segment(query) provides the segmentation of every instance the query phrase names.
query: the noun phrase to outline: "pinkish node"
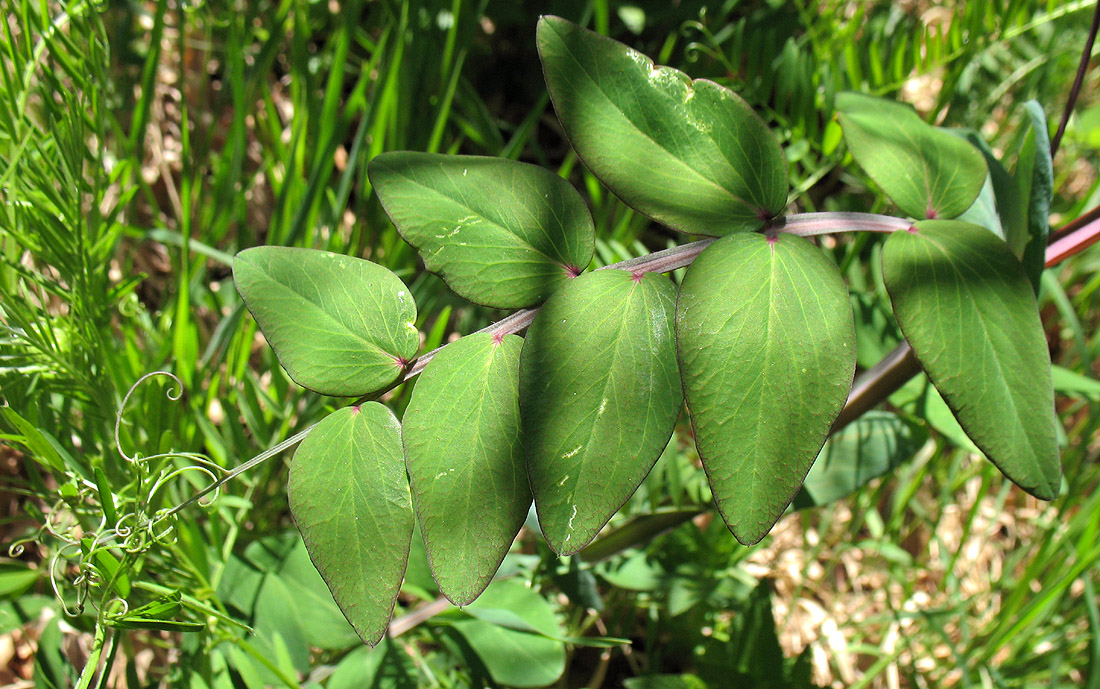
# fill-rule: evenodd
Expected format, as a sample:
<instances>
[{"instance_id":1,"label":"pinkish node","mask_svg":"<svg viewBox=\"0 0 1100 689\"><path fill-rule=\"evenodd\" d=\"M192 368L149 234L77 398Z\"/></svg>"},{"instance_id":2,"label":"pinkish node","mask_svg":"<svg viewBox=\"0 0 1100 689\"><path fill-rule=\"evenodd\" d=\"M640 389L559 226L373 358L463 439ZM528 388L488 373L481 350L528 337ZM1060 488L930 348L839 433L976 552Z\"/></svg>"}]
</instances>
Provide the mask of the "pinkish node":
<instances>
[{"instance_id":1,"label":"pinkish node","mask_svg":"<svg viewBox=\"0 0 1100 689\"><path fill-rule=\"evenodd\" d=\"M774 248L774 246L778 241L778 235L766 235L766 239L768 244Z\"/></svg>"},{"instance_id":2,"label":"pinkish node","mask_svg":"<svg viewBox=\"0 0 1100 689\"><path fill-rule=\"evenodd\" d=\"M409 361L405 358L401 356L397 356L399 357L395 357L395 365L400 368L404 368L408 365Z\"/></svg>"},{"instance_id":3,"label":"pinkish node","mask_svg":"<svg viewBox=\"0 0 1100 689\"><path fill-rule=\"evenodd\" d=\"M497 332L493 334L492 341L494 345L500 345L504 339L505 333L503 332Z\"/></svg>"},{"instance_id":4,"label":"pinkish node","mask_svg":"<svg viewBox=\"0 0 1100 689\"><path fill-rule=\"evenodd\" d=\"M755 211L756 215L759 220L765 221L770 220L771 216L766 209L760 208L756 208Z\"/></svg>"},{"instance_id":5,"label":"pinkish node","mask_svg":"<svg viewBox=\"0 0 1100 689\"><path fill-rule=\"evenodd\" d=\"M918 234L918 229L912 224L905 230L911 234Z\"/></svg>"},{"instance_id":6,"label":"pinkish node","mask_svg":"<svg viewBox=\"0 0 1100 689\"><path fill-rule=\"evenodd\" d=\"M576 278L581 274L582 270L576 266L570 265L565 265L564 267L565 271L570 278Z\"/></svg>"},{"instance_id":7,"label":"pinkish node","mask_svg":"<svg viewBox=\"0 0 1100 689\"><path fill-rule=\"evenodd\" d=\"M938 212L934 207L929 206L926 210L926 219L936 219L938 216Z\"/></svg>"},{"instance_id":8,"label":"pinkish node","mask_svg":"<svg viewBox=\"0 0 1100 689\"><path fill-rule=\"evenodd\" d=\"M355 405L352 407L352 411L353 415L355 414L359 414L361 410L361 409L360 405Z\"/></svg>"},{"instance_id":9,"label":"pinkish node","mask_svg":"<svg viewBox=\"0 0 1100 689\"><path fill-rule=\"evenodd\" d=\"M644 276L644 272L632 272L631 276L634 283L637 284L641 282Z\"/></svg>"}]
</instances>

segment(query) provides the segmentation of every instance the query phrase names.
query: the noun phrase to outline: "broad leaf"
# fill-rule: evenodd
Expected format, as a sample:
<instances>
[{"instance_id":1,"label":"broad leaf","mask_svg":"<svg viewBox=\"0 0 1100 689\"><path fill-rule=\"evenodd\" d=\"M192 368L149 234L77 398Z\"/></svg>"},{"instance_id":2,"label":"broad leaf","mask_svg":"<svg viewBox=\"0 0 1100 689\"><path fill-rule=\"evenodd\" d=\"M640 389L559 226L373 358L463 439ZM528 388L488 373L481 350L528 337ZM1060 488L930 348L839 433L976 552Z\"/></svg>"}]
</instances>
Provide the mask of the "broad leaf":
<instances>
[{"instance_id":1,"label":"broad leaf","mask_svg":"<svg viewBox=\"0 0 1100 689\"><path fill-rule=\"evenodd\" d=\"M986 178L987 169L982 154L966 141L923 121L910 106L856 93L837 94L836 106L846 142L855 160L899 207L903 213L915 218L953 218L967 210L978 196Z\"/></svg>"},{"instance_id":2,"label":"broad leaf","mask_svg":"<svg viewBox=\"0 0 1100 689\"><path fill-rule=\"evenodd\" d=\"M894 414L880 411L870 411L830 437L818 455L792 505L796 510L826 504L843 498L912 457L927 438L927 434Z\"/></svg>"},{"instance_id":3,"label":"broad leaf","mask_svg":"<svg viewBox=\"0 0 1100 689\"><path fill-rule=\"evenodd\" d=\"M403 420L404 448L414 503L425 542L431 571L442 593L457 605L468 605L485 589L530 511L531 497L520 433L518 394L521 338L511 334L499 340L490 333L467 335L444 349L432 359L419 378Z\"/></svg>"},{"instance_id":4,"label":"broad leaf","mask_svg":"<svg viewBox=\"0 0 1100 689\"><path fill-rule=\"evenodd\" d=\"M1015 483L1038 498L1052 500L1058 493L1061 476L1049 355L1035 297L1023 268L1006 244L981 227L956 221L927 221L917 223L913 231L893 233L883 246L883 276L899 324L920 363L974 443Z\"/></svg>"},{"instance_id":5,"label":"broad leaf","mask_svg":"<svg viewBox=\"0 0 1100 689\"><path fill-rule=\"evenodd\" d=\"M372 159L369 170L370 180L384 207L402 237L417 249L427 269L440 275L457 294L475 303L498 308L520 308L540 303L564 282L588 266L594 251L594 227L584 200L568 182L544 168L505 159L392 151Z\"/></svg>"},{"instance_id":6,"label":"broad leaf","mask_svg":"<svg viewBox=\"0 0 1100 689\"><path fill-rule=\"evenodd\" d=\"M756 543L768 532L793 498L847 398L855 367L855 335L847 291L836 266L807 239L784 234L773 240L753 234L726 237L710 246L695 260L684 278L677 307L677 347L685 393L700 456L707 473L717 507L734 535L744 544Z\"/></svg>"},{"instance_id":7,"label":"broad leaf","mask_svg":"<svg viewBox=\"0 0 1100 689\"><path fill-rule=\"evenodd\" d=\"M659 222L683 232L716 236L757 229L784 209L788 190L786 161L777 142L761 118L737 94L708 80L694 80L670 67L656 67L644 54L557 17L543 17L537 26L538 46L550 95L569 140L585 165L624 202Z\"/></svg>"},{"instance_id":8,"label":"broad leaf","mask_svg":"<svg viewBox=\"0 0 1100 689\"><path fill-rule=\"evenodd\" d=\"M646 476L669 440L682 402L673 341L674 286L667 278L653 273L636 276L624 270L599 270L576 278L552 296L537 315L527 335L521 358L520 403L529 475L541 529L551 548L563 555L573 554L590 542Z\"/></svg>"},{"instance_id":9,"label":"broad leaf","mask_svg":"<svg viewBox=\"0 0 1100 689\"><path fill-rule=\"evenodd\" d=\"M495 582L489 586L478 600L469 606L472 612L479 610L496 610L511 611L529 627L542 633L520 631L477 619L457 621L453 625L466 639L485 665L494 681L504 685L518 687L541 687L555 682L565 671L565 645L557 640L564 632L555 615L553 607L535 591L516 579Z\"/></svg>"},{"instance_id":10,"label":"broad leaf","mask_svg":"<svg viewBox=\"0 0 1100 689\"><path fill-rule=\"evenodd\" d=\"M324 251L267 246L245 250L236 256L233 269L237 288L288 375L301 386L320 393L338 396L358 396L381 390L396 380L419 347L415 304L405 285L388 269L368 261Z\"/></svg>"},{"instance_id":11,"label":"broad leaf","mask_svg":"<svg viewBox=\"0 0 1100 689\"><path fill-rule=\"evenodd\" d=\"M320 422L296 451L291 466L288 490L291 511L310 556L349 623L366 643L374 646L385 633L406 567L414 521L401 444L400 426L392 412L378 403L370 402L358 407L348 407L333 413Z\"/></svg>"}]
</instances>

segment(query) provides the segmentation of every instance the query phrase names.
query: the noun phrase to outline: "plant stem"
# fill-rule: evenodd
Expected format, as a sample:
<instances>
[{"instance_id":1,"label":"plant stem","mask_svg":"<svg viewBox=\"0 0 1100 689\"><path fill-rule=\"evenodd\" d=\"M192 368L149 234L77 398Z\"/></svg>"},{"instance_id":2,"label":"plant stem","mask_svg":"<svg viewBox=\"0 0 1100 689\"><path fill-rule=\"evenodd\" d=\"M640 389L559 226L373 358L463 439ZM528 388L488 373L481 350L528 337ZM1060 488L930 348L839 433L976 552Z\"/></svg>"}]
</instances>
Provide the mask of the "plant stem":
<instances>
[{"instance_id":1,"label":"plant stem","mask_svg":"<svg viewBox=\"0 0 1100 689\"><path fill-rule=\"evenodd\" d=\"M851 212L816 212L785 216L775 221L766 229L805 237L833 233L861 231L888 233L911 228L912 223L901 218L876 214Z\"/></svg>"}]
</instances>

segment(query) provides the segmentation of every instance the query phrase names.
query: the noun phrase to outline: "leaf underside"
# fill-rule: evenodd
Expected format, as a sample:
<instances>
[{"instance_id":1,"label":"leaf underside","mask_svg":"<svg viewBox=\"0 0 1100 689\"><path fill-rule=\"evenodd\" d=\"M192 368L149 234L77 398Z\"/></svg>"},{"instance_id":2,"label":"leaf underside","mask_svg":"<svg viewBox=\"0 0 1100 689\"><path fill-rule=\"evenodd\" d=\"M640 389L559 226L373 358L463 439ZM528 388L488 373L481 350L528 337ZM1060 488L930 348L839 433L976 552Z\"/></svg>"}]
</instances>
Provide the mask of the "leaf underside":
<instances>
[{"instance_id":1,"label":"leaf underside","mask_svg":"<svg viewBox=\"0 0 1100 689\"><path fill-rule=\"evenodd\" d=\"M584 164L625 203L663 224L686 233L716 236L757 229L784 209L788 190L787 165L778 142L760 117L737 94L708 80L694 80L670 67L655 67L647 57L620 43L557 17L542 17L537 30L539 52L552 101L569 140Z\"/></svg>"},{"instance_id":2,"label":"leaf underside","mask_svg":"<svg viewBox=\"0 0 1100 689\"><path fill-rule=\"evenodd\" d=\"M358 407L347 407L331 414L319 423L298 448L291 464L288 491L291 511L312 560L346 618L364 642L374 646L385 634L406 568L414 523L414 518L401 443L399 422L387 408L373 401Z\"/></svg>"},{"instance_id":3,"label":"leaf underside","mask_svg":"<svg viewBox=\"0 0 1100 689\"><path fill-rule=\"evenodd\" d=\"M330 252L296 248L267 246L248 249L237 254L233 266L235 285L284 368L295 382L318 393L337 396L360 396L383 389L403 374L405 362L413 358L419 347L415 302L403 283L390 270L369 261Z\"/></svg>"},{"instance_id":4,"label":"leaf underside","mask_svg":"<svg viewBox=\"0 0 1100 689\"><path fill-rule=\"evenodd\" d=\"M520 406L529 475L540 524L550 548L563 555L573 554L588 544L641 483L669 441L682 401L673 340L674 287L666 277L652 273L636 277L624 270L600 270L577 277L552 296L537 315L527 335L521 357Z\"/></svg>"},{"instance_id":5,"label":"leaf underside","mask_svg":"<svg viewBox=\"0 0 1100 689\"><path fill-rule=\"evenodd\" d=\"M920 363L970 438L1009 479L1036 497L1049 500L1058 495L1061 474L1049 354L1035 296L1023 268L1006 244L983 228L958 221L925 221L916 223L914 231L893 233L883 249L883 276L899 324Z\"/></svg>"},{"instance_id":6,"label":"leaf underside","mask_svg":"<svg viewBox=\"0 0 1100 689\"><path fill-rule=\"evenodd\" d=\"M719 511L738 540L747 545L761 540L793 499L847 398L855 367L855 332L846 289L835 265L807 240L787 234L771 240L760 234L726 236L706 249L690 267L683 282L677 308L677 349L684 389L698 448Z\"/></svg>"},{"instance_id":7,"label":"leaf underside","mask_svg":"<svg viewBox=\"0 0 1100 689\"><path fill-rule=\"evenodd\" d=\"M924 122L911 107L900 103L856 93L837 94L836 106L844 137L855 160L896 204L902 212L914 218L954 218L968 209L980 193L987 175L985 160L979 151L963 139Z\"/></svg>"},{"instance_id":8,"label":"leaf underside","mask_svg":"<svg viewBox=\"0 0 1100 689\"><path fill-rule=\"evenodd\" d=\"M498 341L490 333L466 335L437 354L420 375L403 419L403 440L413 499L426 544L429 565L442 594L457 605L468 605L485 589L507 552L529 510L531 499L520 432L518 393L521 338L511 334Z\"/></svg>"},{"instance_id":9,"label":"leaf underside","mask_svg":"<svg viewBox=\"0 0 1100 689\"><path fill-rule=\"evenodd\" d=\"M521 308L541 303L558 287L589 264L594 251L594 225L583 199L568 182L542 167L499 158L404 152L392 152L379 155L370 162L369 176L380 201L402 237L417 249L427 269L440 275L457 294L477 304L504 309Z\"/></svg>"}]
</instances>

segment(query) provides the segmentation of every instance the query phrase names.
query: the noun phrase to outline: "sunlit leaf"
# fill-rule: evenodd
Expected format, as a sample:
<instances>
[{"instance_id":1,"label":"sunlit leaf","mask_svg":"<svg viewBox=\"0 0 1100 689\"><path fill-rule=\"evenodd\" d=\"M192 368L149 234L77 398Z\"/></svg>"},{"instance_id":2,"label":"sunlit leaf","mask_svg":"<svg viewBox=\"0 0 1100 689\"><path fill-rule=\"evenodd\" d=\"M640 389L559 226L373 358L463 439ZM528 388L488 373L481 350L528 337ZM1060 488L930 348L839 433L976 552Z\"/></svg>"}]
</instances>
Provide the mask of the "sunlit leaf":
<instances>
[{"instance_id":1,"label":"sunlit leaf","mask_svg":"<svg viewBox=\"0 0 1100 689\"><path fill-rule=\"evenodd\" d=\"M520 433L518 394L521 338L511 334L499 340L490 333L466 335L437 354L420 375L403 420L403 439L413 498L427 550L432 573L442 593L459 606L472 602L489 582L522 525L532 501Z\"/></svg>"},{"instance_id":2,"label":"sunlit leaf","mask_svg":"<svg viewBox=\"0 0 1100 689\"><path fill-rule=\"evenodd\" d=\"M772 240L756 233L723 238L706 249L686 272L677 306L677 347L685 393L699 451L719 511L738 540L748 545L760 540L782 514L800 486L848 395L855 367L855 333L846 289L835 264L807 240L786 234Z\"/></svg>"},{"instance_id":3,"label":"sunlit leaf","mask_svg":"<svg viewBox=\"0 0 1100 689\"><path fill-rule=\"evenodd\" d=\"M914 218L953 218L967 210L978 196L986 179L986 165L981 153L965 140L924 122L911 107L900 103L856 93L837 94L836 106L844 137L855 160L899 207L902 212Z\"/></svg>"},{"instance_id":4,"label":"sunlit leaf","mask_svg":"<svg viewBox=\"0 0 1100 689\"><path fill-rule=\"evenodd\" d=\"M599 270L576 278L552 296L542 308L528 332L521 359L520 404L529 473L540 525L547 542L557 553L572 554L584 547L637 488L662 452L671 435L682 399L673 341L674 286L667 278L653 273L635 276L625 270Z\"/></svg>"},{"instance_id":5,"label":"sunlit leaf","mask_svg":"<svg viewBox=\"0 0 1100 689\"><path fill-rule=\"evenodd\" d=\"M267 246L243 250L234 260L234 277L238 291L277 355L280 363L295 382L319 393L340 396L357 396L380 390L396 380L419 347L415 302L402 282L386 268L368 261L325 251Z\"/></svg>"},{"instance_id":6,"label":"sunlit leaf","mask_svg":"<svg viewBox=\"0 0 1100 689\"><path fill-rule=\"evenodd\" d=\"M291 466L288 490L291 511L312 560L350 624L367 644L375 645L385 633L406 567L414 520L401 443L399 422L387 408L373 401L358 407L347 407L331 414L319 423L296 451Z\"/></svg>"},{"instance_id":7,"label":"sunlit leaf","mask_svg":"<svg viewBox=\"0 0 1100 689\"><path fill-rule=\"evenodd\" d=\"M1058 493L1061 475L1049 354L1034 294L1021 265L1006 244L983 228L956 221L918 221L913 231L892 233L883 250L883 275L897 320L925 371L973 442L1013 481L1034 496L1052 500Z\"/></svg>"},{"instance_id":8,"label":"sunlit leaf","mask_svg":"<svg viewBox=\"0 0 1100 689\"><path fill-rule=\"evenodd\" d=\"M708 80L694 80L672 67L656 67L649 58L624 45L556 17L542 17L537 28L538 45L549 92L568 138L584 164L624 202L661 223L683 232L716 236L756 229L783 210L788 192L786 159L764 121L735 93Z\"/></svg>"},{"instance_id":9,"label":"sunlit leaf","mask_svg":"<svg viewBox=\"0 0 1100 689\"><path fill-rule=\"evenodd\" d=\"M456 293L475 303L498 308L519 308L541 303L561 284L587 267L594 251L594 227L586 205L576 190L562 178L541 167L500 158L442 155L408 152L388 152L371 160L370 179L383 205L402 237L417 249L428 270L439 274Z\"/></svg>"}]
</instances>

